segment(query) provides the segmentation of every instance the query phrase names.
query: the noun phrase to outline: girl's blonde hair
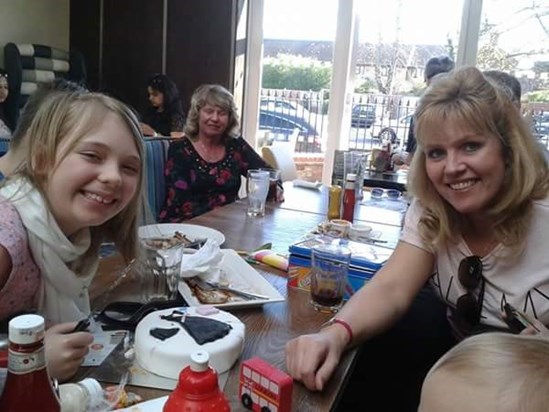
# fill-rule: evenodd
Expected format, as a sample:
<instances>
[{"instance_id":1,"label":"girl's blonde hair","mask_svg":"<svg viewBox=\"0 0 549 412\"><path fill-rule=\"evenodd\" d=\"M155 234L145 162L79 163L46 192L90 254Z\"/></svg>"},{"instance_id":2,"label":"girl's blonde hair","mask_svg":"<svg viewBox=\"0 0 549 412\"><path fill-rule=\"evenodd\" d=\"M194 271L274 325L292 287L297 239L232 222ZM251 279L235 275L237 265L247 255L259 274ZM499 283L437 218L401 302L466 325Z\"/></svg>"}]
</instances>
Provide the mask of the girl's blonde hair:
<instances>
[{"instance_id":1,"label":"girl's blonde hair","mask_svg":"<svg viewBox=\"0 0 549 412\"><path fill-rule=\"evenodd\" d=\"M199 111L208 104L219 107L229 113L229 120L227 129L223 136L223 139L234 137L238 137L239 133L239 119L235 102L233 96L227 89L220 85L212 84L206 84L198 87L193 94L191 100L191 106L188 113L186 124L184 130L185 135L192 140L196 140L199 132Z\"/></svg>"},{"instance_id":2,"label":"girl's blonde hair","mask_svg":"<svg viewBox=\"0 0 549 412\"><path fill-rule=\"evenodd\" d=\"M497 391L498 411L529 412L546 412L549 404L549 340L543 337L528 335L514 335L506 333L485 333L465 339L449 351L432 367L427 376L426 381L435 373L440 372L476 386Z\"/></svg>"},{"instance_id":3,"label":"girl's blonde hair","mask_svg":"<svg viewBox=\"0 0 549 412\"><path fill-rule=\"evenodd\" d=\"M37 111L28 129L30 138L26 160L17 174L26 177L44 196L48 180L57 166L78 144L86 136L95 130L107 113L112 113L124 122L133 137L141 162L137 190L125 209L100 226L90 228L92 241L91 246L81 262L97 257L99 247L102 242L111 241L115 243L117 249L128 262L137 255L138 245L137 227L144 206L145 168L145 154L142 135L136 115L129 107L114 98L98 93L65 92L63 93L54 93L44 99ZM64 142L68 143L58 158L58 150Z\"/></svg>"},{"instance_id":4,"label":"girl's blonde hair","mask_svg":"<svg viewBox=\"0 0 549 412\"><path fill-rule=\"evenodd\" d=\"M478 69L471 67L465 67L437 77L424 94L416 111L415 130L418 142L418 149L413 158L409 176L409 190L425 207L425 213L419 224L420 233L426 242L434 247L438 247L450 241L455 241L455 237L459 232L463 219L436 191L426 172L426 155L422 149L425 138L431 140L449 120L466 126L478 134L494 136L500 140L502 145L502 156L506 166L504 181L499 192L490 204L486 214L491 221L498 240L509 248L509 256L518 256L521 252L528 231L534 200L546 198L549 187L549 170L542 152L529 127L509 98L501 89L486 79Z\"/></svg>"}]
</instances>

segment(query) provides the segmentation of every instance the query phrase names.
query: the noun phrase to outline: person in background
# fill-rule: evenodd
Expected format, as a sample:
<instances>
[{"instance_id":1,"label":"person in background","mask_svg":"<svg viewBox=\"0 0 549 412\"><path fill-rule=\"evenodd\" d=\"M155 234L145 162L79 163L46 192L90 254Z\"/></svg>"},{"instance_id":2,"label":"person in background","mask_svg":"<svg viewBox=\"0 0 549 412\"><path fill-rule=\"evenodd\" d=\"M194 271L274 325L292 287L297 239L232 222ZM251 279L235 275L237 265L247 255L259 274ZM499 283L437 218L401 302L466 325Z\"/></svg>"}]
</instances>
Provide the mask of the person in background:
<instances>
[{"instance_id":1,"label":"person in background","mask_svg":"<svg viewBox=\"0 0 549 412\"><path fill-rule=\"evenodd\" d=\"M239 125L237 111L233 96L228 90L219 85L201 85L193 94L183 139L171 142L168 151L165 171L167 196L159 216L160 222L180 222L237 200L242 176L246 177L248 169L271 168L239 134ZM283 201L283 192L280 184L277 194L277 201Z\"/></svg>"},{"instance_id":2,"label":"person in background","mask_svg":"<svg viewBox=\"0 0 549 412\"><path fill-rule=\"evenodd\" d=\"M20 166L24 159L28 148L29 141L28 129L38 109L45 98L53 93L77 92L84 93L88 90L74 82L62 79L57 79L49 83L42 83L37 91L30 96L21 113L17 126L14 131L10 141L10 148L0 159L0 182L6 176L10 175Z\"/></svg>"},{"instance_id":3,"label":"person in background","mask_svg":"<svg viewBox=\"0 0 549 412\"><path fill-rule=\"evenodd\" d=\"M8 75L6 71L0 68L0 138L11 138L12 131L14 126L8 117L5 111L5 103L8 98L9 94L9 88Z\"/></svg>"},{"instance_id":4,"label":"person in background","mask_svg":"<svg viewBox=\"0 0 549 412\"><path fill-rule=\"evenodd\" d=\"M322 390L345 350L354 345L363 344L354 372L348 383L340 410L361 410L361 404L374 410L417 411L422 380L432 365L461 338L489 331L509 329L500 314L505 303L524 309L528 316L549 324L549 257L545 247L549 234L549 169L531 131L506 93L485 78L478 69L470 67L458 69L433 80L421 99L416 112L417 149L409 171L409 189L414 198L406 214L404 229L396 249L380 271L346 303L331 322L315 334L302 336L287 343L286 365L290 374L311 390ZM397 396L384 396L388 388Z\"/></svg>"},{"instance_id":5,"label":"person in background","mask_svg":"<svg viewBox=\"0 0 549 412\"><path fill-rule=\"evenodd\" d=\"M442 56L438 57L433 57L427 61L424 71L424 81L428 87L434 77L442 73L447 73L454 69L455 65L454 61L449 56ZM408 136L406 147L406 155L404 159L392 159L396 164L400 164L403 162L409 165L410 164L417 145L416 141L414 121L414 116L412 116L409 127Z\"/></svg>"},{"instance_id":6,"label":"person in background","mask_svg":"<svg viewBox=\"0 0 549 412\"><path fill-rule=\"evenodd\" d=\"M521 106L521 100L522 90L521 85L518 79L514 76L508 73L498 70L487 70L483 72L484 76L493 81L504 90L520 112Z\"/></svg>"},{"instance_id":7,"label":"person in background","mask_svg":"<svg viewBox=\"0 0 549 412\"><path fill-rule=\"evenodd\" d=\"M521 113L521 103L522 89L519 80L514 76L505 72L497 70L488 70L482 72L488 79L493 81L498 86L502 88L504 92L508 94L508 95L515 105L519 113ZM546 144L542 140L538 140L539 145L542 149L545 158L549 163L549 151ZM536 134L535 125L535 121L528 115L524 117L534 132Z\"/></svg>"},{"instance_id":8,"label":"person in background","mask_svg":"<svg viewBox=\"0 0 549 412\"><path fill-rule=\"evenodd\" d=\"M449 351L431 368L422 387L421 400L418 412L481 412L490 411L513 412L546 412L549 404L549 340L536 336L515 335L500 333L487 333L466 339Z\"/></svg>"},{"instance_id":9,"label":"person in background","mask_svg":"<svg viewBox=\"0 0 549 412\"><path fill-rule=\"evenodd\" d=\"M101 241L112 241L127 263L137 255L137 224L143 200L143 181L144 159L143 139L137 119L131 109L114 99L101 94L74 92L55 92L42 99L28 128L28 148L21 164L0 186L0 320L5 321L19 313L35 311L44 317L50 326L46 338L46 355L51 376L65 381L76 372L93 339L88 332L71 333L77 322L90 314L88 289L98 266L98 252Z\"/></svg>"},{"instance_id":10,"label":"person in background","mask_svg":"<svg viewBox=\"0 0 549 412\"><path fill-rule=\"evenodd\" d=\"M166 136L178 138L183 137L183 128L185 123L185 119L179 94L176 84L164 74L155 74L149 79L147 87L148 97L151 106L147 110L143 117L143 121L141 124L142 133L146 136Z\"/></svg>"}]
</instances>

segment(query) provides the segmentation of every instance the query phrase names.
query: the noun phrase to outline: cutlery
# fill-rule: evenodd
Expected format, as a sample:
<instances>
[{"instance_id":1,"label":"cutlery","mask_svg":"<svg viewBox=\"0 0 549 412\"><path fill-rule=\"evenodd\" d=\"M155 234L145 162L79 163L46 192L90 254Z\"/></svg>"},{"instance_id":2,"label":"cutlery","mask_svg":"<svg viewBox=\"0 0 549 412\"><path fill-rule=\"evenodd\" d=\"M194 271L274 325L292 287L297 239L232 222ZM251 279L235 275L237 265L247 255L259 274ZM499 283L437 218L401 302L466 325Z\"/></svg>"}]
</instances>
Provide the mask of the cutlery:
<instances>
[{"instance_id":1,"label":"cutlery","mask_svg":"<svg viewBox=\"0 0 549 412\"><path fill-rule=\"evenodd\" d=\"M262 299L267 300L271 298L268 296L255 293L241 291L215 282L209 282L202 279L198 277L194 277L188 280L193 283L200 288L205 291L210 291L215 290L228 292L248 299Z\"/></svg>"}]
</instances>

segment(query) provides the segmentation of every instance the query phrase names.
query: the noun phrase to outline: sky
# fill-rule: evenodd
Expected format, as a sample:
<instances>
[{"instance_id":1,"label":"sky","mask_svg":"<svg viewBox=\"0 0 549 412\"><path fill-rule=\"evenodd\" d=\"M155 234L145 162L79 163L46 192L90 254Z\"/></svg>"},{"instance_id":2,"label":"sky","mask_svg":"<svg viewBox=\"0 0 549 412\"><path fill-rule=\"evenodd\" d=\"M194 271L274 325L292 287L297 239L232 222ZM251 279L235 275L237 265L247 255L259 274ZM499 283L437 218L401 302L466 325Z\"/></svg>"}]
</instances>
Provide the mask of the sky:
<instances>
[{"instance_id":1,"label":"sky","mask_svg":"<svg viewBox=\"0 0 549 412\"><path fill-rule=\"evenodd\" d=\"M359 36L361 42L377 42L380 33L384 41L394 41L398 20L400 42L410 44L446 44L448 36L457 44L463 4L463 0L354 0L360 17ZM265 0L264 37L270 39L334 40L337 14L337 0ZM531 4L533 0L483 0L483 18L488 18L490 22L497 23L504 31L499 43L509 51L521 50L529 47L545 47L549 51L549 37L533 19L525 19L526 13L516 14L517 10ZM538 4L543 4L549 10L549 0L537 0ZM399 1L402 5L401 14L397 13ZM549 15L545 17L545 23L549 28Z\"/></svg>"}]
</instances>

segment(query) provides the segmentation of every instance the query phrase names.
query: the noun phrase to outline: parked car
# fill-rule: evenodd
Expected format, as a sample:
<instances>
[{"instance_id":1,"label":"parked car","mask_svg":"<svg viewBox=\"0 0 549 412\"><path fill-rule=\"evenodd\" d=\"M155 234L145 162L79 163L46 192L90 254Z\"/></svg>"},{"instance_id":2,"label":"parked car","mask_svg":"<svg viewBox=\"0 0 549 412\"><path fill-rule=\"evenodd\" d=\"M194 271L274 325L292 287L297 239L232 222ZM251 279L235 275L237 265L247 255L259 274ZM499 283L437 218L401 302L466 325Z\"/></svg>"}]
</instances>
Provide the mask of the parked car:
<instances>
[{"instance_id":1,"label":"parked car","mask_svg":"<svg viewBox=\"0 0 549 412\"><path fill-rule=\"evenodd\" d=\"M375 105L369 104L356 104L352 107L351 120L351 126L359 128L370 128L374 123L376 119L376 114Z\"/></svg>"},{"instance_id":2,"label":"parked car","mask_svg":"<svg viewBox=\"0 0 549 412\"><path fill-rule=\"evenodd\" d=\"M259 131L268 131L270 142L265 142L268 144L274 140L283 141L289 141L294 132L297 134L295 152L301 152L318 153L322 151L322 147L319 132L307 119L303 117L296 110L283 110L277 109L273 110L260 108L259 117Z\"/></svg>"}]
</instances>

